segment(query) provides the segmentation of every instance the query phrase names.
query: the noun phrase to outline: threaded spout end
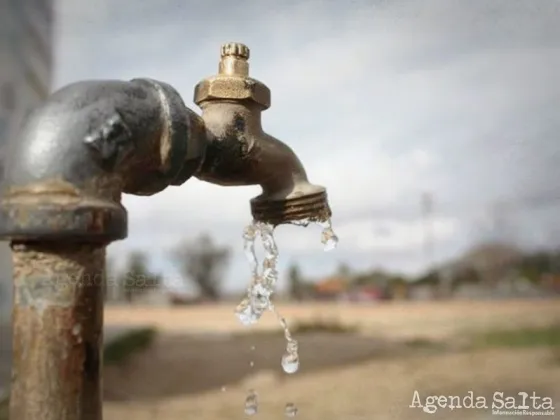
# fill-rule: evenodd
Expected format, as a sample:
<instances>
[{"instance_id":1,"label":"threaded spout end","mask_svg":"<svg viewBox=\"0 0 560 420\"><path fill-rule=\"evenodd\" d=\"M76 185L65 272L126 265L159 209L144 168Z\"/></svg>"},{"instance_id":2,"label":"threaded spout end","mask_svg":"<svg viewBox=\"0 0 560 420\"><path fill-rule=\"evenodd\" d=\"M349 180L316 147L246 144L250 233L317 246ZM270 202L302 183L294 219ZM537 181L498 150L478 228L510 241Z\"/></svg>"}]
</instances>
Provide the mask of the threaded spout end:
<instances>
[{"instance_id":1,"label":"threaded spout end","mask_svg":"<svg viewBox=\"0 0 560 420\"><path fill-rule=\"evenodd\" d=\"M256 198L251 200L251 208L253 219L256 221L270 224L275 226L283 224L288 224L300 221L319 222L325 222L331 217L332 213L328 203L327 192L323 191L319 193L281 200L269 200Z\"/></svg>"}]
</instances>

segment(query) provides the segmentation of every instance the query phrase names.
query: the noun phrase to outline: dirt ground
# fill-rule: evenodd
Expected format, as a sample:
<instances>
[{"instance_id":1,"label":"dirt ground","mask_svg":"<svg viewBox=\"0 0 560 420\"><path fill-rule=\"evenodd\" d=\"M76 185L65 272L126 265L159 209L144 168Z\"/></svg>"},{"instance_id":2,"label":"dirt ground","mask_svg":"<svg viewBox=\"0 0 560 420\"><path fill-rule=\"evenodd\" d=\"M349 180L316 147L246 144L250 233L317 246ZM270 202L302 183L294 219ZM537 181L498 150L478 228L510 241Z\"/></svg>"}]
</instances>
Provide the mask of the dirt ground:
<instances>
[{"instance_id":1,"label":"dirt ground","mask_svg":"<svg viewBox=\"0 0 560 420\"><path fill-rule=\"evenodd\" d=\"M155 324L162 332L151 347L122 366L107 368L105 372L105 420L136 419L183 420L193 418L200 420L230 420L247 418L242 409L248 389L255 389L259 396L259 411L256 418L271 419L284 418L284 405L292 401L299 409L297 418L313 420L414 420L429 416L419 408L409 408L416 389L423 400L427 395L467 396L469 391L487 398L490 405L493 392L502 390L506 396L523 391L553 398L560 418L560 364L557 355L548 347L466 351L455 346L468 331L497 328L545 325L560 321L560 301L531 302L423 303L355 307L340 305L279 306L289 321L330 319L361 327L361 335L317 332L299 336L302 369L295 375L284 375L279 364L284 344L281 335L261 330L275 328L274 318L269 317L253 335L230 334L239 330L228 306L188 308L174 310L139 308L107 308L106 322L130 325ZM490 419L491 409L440 409L431 417L446 419Z\"/></svg>"},{"instance_id":2,"label":"dirt ground","mask_svg":"<svg viewBox=\"0 0 560 420\"><path fill-rule=\"evenodd\" d=\"M301 305L280 302L275 305L290 325L302 321L330 320L359 327L364 333L394 337L443 337L458 331L479 330L488 327L507 326L536 326L546 324L554 320L560 321L560 300L521 300L509 301L406 302L374 304L322 304L306 303ZM105 322L110 325L125 326L139 326L152 325L165 332L197 332L201 333L214 332L223 332L228 333L248 330L233 316L234 302L220 305L210 305L172 308L154 307L107 307L105 311ZM279 324L274 316L267 314L250 331L277 329Z\"/></svg>"}]
</instances>

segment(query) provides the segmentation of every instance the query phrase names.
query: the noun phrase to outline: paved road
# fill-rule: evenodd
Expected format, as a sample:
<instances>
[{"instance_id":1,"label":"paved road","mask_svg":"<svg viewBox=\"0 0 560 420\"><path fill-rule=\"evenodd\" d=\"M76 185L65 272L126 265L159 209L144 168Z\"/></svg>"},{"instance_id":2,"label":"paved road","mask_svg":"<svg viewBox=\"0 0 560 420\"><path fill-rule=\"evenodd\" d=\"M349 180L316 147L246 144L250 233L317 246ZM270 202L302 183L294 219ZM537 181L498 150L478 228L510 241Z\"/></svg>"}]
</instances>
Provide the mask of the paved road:
<instances>
[{"instance_id":1,"label":"paved road","mask_svg":"<svg viewBox=\"0 0 560 420\"><path fill-rule=\"evenodd\" d=\"M0 325L0 396L5 389L5 387L9 384L11 373L11 331L8 325L2 322ZM125 327L106 327L104 333L105 337L104 338L105 343L107 343L124 333L131 330L131 328Z\"/></svg>"}]
</instances>

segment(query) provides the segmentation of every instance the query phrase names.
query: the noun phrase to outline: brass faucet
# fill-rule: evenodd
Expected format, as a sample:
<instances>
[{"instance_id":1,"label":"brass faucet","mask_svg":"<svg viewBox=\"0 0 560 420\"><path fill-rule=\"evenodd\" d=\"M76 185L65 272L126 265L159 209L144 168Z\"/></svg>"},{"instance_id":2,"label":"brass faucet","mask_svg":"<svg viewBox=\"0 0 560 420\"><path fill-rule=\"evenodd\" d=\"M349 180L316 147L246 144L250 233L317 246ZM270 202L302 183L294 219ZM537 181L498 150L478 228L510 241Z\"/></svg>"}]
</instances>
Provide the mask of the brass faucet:
<instances>
[{"instance_id":1,"label":"brass faucet","mask_svg":"<svg viewBox=\"0 0 560 420\"><path fill-rule=\"evenodd\" d=\"M56 92L41 106L29 115L10 151L4 180L6 191L0 203L0 239L10 241L12 249L14 292L13 325L13 370L10 403L10 418L21 420L101 420L101 348L103 341L103 302L105 283L105 251L107 244L127 237L127 213L121 202L121 194L152 195L171 185L180 185L192 176L221 185L261 185L263 193L250 201L253 219L275 225L302 220L325 221L331 214L324 188L310 184L301 162L288 146L264 132L261 126L261 112L270 106L270 90L262 83L249 77L249 49L242 44L230 43L223 46L218 74L199 83L195 91L195 102L203 109L202 117L187 108L177 91L167 84L150 79L85 81L72 84Z\"/></svg>"},{"instance_id":2,"label":"brass faucet","mask_svg":"<svg viewBox=\"0 0 560 420\"><path fill-rule=\"evenodd\" d=\"M254 220L267 222L275 225L303 219L318 221L324 221L331 216L325 189L309 183L306 172L301 162L289 146L264 132L261 123L261 112L269 108L271 104L271 96L269 88L261 82L248 76L250 51L247 46L237 43L229 43L222 46L218 74L201 81L195 88L194 101L202 110L202 116L207 134L206 156L195 176L200 179L221 185L261 185L263 193L250 201Z\"/></svg>"}]
</instances>

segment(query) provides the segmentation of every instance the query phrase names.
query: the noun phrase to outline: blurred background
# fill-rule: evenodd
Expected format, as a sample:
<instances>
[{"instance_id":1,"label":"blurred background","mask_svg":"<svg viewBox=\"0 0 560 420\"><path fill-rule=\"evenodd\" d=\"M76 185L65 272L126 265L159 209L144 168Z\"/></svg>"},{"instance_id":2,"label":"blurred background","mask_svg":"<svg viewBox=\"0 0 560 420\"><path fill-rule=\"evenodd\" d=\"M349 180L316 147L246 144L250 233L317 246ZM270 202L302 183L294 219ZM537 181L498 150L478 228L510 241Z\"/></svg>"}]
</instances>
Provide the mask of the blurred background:
<instances>
[{"instance_id":1,"label":"blurred background","mask_svg":"<svg viewBox=\"0 0 560 420\"><path fill-rule=\"evenodd\" d=\"M275 235L280 252L280 275L276 300L301 348L301 370L295 375L284 375L279 362L285 346L278 322L272 314L248 330L232 314L251 278L242 247L241 231L250 221L249 199L260 193L257 187L223 188L194 179L151 197L124 196L129 215L129 238L109 247L105 325L105 419L184 419L190 415L209 420L244 418L243 405L249 388L260 396L259 416L269 419L282 417L286 402L297 405L301 419L416 419L428 414L410 406L415 389L423 396L534 392L560 400L560 139L560 4L557 0L284 1L97 0L0 0L0 148L4 160L23 116L55 90L77 80L149 77L175 86L191 109L195 83L217 72L220 44L231 41L246 43L251 49L251 75L267 84L272 92L272 107L263 114L263 128L291 146L303 161L312 182L327 186L340 247L329 253L322 252L319 227L278 227ZM8 246L4 243L0 255L0 390L8 391L10 371L11 266ZM438 410L436 418L489 419L492 410Z\"/></svg>"}]
</instances>

